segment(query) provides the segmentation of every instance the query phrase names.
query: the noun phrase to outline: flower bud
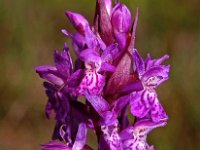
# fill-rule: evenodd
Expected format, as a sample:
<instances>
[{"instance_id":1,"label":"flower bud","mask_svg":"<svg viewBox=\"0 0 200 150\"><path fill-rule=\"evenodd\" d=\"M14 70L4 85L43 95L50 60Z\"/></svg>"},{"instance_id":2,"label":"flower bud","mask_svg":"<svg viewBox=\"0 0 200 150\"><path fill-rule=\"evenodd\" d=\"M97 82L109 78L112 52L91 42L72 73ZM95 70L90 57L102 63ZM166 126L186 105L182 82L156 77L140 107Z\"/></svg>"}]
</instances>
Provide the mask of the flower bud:
<instances>
[{"instance_id":1,"label":"flower bud","mask_svg":"<svg viewBox=\"0 0 200 150\"><path fill-rule=\"evenodd\" d=\"M111 2L113 1L109 0L97 0L96 14L95 19L95 30L99 32L101 38L106 45L109 45L113 43L114 41L113 35L112 30L113 32L111 21L111 11L112 7Z\"/></svg>"},{"instance_id":2,"label":"flower bud","mask_svg":"<svg viewBox=\"0 0 200 150\"><path fill-rule=\"evenodd\" d=\"M129 31L131 26L132 21L131 14L128 8L124 5L119 3L120 4L118 4L114 7L111 20L114 31L115 32L121 32L125 33Z\"/></svg>"},{"instance_id":3,"label":"flower bud","mask_svg":"<svg viewBox=\"0 0 200 150\"><path fill-rule=\"evenodd\" d=\"M89 25L88 21L81 15L77 13L74 13L70 11L66 11L65 13L67 17L68 17L70 21L79 33L84 34L84 33L86 29L86 27L90 26Z\"/></svg>"}]
</instances>

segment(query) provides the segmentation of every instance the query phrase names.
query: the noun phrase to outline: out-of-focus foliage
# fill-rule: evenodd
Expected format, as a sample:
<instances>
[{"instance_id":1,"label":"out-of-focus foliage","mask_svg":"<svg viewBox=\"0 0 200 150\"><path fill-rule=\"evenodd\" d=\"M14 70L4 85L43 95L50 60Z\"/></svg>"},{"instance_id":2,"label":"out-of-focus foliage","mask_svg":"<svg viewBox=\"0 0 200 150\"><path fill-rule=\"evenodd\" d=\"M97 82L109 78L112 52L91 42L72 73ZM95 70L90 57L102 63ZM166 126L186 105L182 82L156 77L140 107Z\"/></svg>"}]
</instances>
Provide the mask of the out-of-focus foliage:
<instances>
[{"instance_id":1,"label":"out-of-focus foliage","mask_svg":"<svg viewBox=\"0 0 200 150\"><path fill-rule=\"evenodd\" d=\"M74 30L68 21L64 14L64 10L71 10L82 13L92 24L95 5L95 0L0 0L0 150L12 150L16 149L23 150L31 150L40 149L39 144L49 141L54 125L53 121L45 119L44 110L46 99L41 79L39 79L33 69L35 66L43 64L53 64L53 50L56 48L61 49L65 41L70 42L59 30L65 28L69 29L73 32ZM154 144L156 149L161 150L195 150L199 149L200 133L200 93L200 30L200 0L181 0L122 0L132 9L132 14L137 6L139 7L139 21L137 33L136 46L141 53L145 56L147 52L151 52L155 58L167 53L170 55L171 72L169 81L159 88L159 97L163 104L170 118L167 127L155 130L149 137L150 143ZM95 141L91 132L88 141L96 149Z\"/></svg>"}]
</instances>

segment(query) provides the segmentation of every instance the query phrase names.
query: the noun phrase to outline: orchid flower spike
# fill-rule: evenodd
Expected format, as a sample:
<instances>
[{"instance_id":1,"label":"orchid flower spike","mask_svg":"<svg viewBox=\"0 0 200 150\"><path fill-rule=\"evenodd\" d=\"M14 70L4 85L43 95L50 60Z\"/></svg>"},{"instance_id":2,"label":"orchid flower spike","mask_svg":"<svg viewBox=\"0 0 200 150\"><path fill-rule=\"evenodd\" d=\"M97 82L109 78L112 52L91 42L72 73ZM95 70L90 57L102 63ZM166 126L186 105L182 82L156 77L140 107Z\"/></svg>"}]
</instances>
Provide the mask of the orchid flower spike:
<instances>
[{"instance_id":1,"label":"orchid flower spike","mask_svg":"<svg viewBox=\"0 0 200 150\"><path fill-rule=\"evenodd\" d=\"M164 127L167 123L168 117L157 95L156 89L169 78L170 66L162 63L170 57L166 55L158 59L154 59L148 54L146 59L143 59L135 47L136 37L136 30L138 19L138 9L135 10L133 19L129 8L118 0L113 5L112 0L96 0L96 9L94 17L94 24L90 24L85 17L78 13L71 11L66 11L65 13L75 30L74 34L65 29L60 30L71 40L72 49L77 56L73 62L67 44L64 44L64 49L60 52L56 50L54 54L55 66L46 65L34 67L37 74L45 80L43 85L48 99L45 110L46 117L50 120L53 111L55 126L52 136L52 140L46 144L42 144L42 150L93 150L87 143L87 134L88 128L96 133L98 150L154 150L154 146L150 146L147 141L148 134L154 129L158 127ZM131 123L128 117L134 117L135 121ZM130 113L127 109L130 108Z\"/></svg>"}]
</instances>

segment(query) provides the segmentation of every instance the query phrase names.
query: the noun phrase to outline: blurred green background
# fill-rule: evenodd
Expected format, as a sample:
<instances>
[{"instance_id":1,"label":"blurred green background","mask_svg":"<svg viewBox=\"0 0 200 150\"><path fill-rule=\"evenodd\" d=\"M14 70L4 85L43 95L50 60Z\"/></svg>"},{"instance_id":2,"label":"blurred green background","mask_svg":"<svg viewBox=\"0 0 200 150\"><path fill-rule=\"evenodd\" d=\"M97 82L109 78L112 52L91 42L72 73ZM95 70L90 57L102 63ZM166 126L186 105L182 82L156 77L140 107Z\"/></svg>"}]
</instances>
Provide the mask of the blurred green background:
<instances>
[{"instance_id":1,"label":"blurred green background","mask_svg":"<svg viewBox=\"0 0 200 150\"><path fill-rule=\"evenodd\" d=\"M42 86L42 80L38 77L34 71L34 66L45 64L53 64L53 50L56 48L61 50L65 41L70 42L59 30L65 28L69 29L73 32L74 30L64 14L64 10L71 10L82 13L92 23L95 5L95 0L0 0L0 100L0 150L33 150L40 149L39 144L49 141L50 139L54 124L53 120L46 120L44 113L44 109L46 101L44 90ZM139 21L137 33L136 47L144 57L148 51L155 57L159 57L166 53L171 56L167 63L171 64L171 68L170 79L158 89L159 98L163 104L169 116L169 121L166 127L157 129L152 132L148 138L150 144L154 144L157 150L197 150L200 146L200 75L200 0L164 0L160 1L156 0L121 0L131 8L132 15L136 7L139 7ZM93 143L92 137L88 142ZM95 144L91 145L96 149Z\"/></svg>"}]
</instances>

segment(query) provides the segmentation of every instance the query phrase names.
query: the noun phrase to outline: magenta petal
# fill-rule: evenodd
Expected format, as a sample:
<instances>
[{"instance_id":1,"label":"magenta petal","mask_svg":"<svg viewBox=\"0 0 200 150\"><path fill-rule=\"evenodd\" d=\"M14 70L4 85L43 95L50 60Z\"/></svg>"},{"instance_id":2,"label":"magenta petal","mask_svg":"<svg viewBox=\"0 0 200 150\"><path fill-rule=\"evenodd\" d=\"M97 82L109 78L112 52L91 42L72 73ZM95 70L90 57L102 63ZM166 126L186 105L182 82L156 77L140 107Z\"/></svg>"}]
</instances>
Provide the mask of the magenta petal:
<instances>
[{"instance_id":1,"label":"magenta petal","mask_svg":"<svg viewBox=\"0 0 200 150\"><path fill-rule=\"evenodd\" d=\"M118 123L117 116L115 113L116 112L110 111L106 111L102 113L101 112L101 117L99 123L99 125L109 126L114 124Z\"/></svg>"},{"instance_id":2,"label":"magenta petal","mask_svg":"<svg viewBox=\"0 0 200 150\"><path fill-rule=\"evenodd\" d=\"M69 33L65 30L61 30L63 31L65 35L69 36L72 40L72 45L74 50L78 57L79 55L79 53L83 50L88 48L89 49L94 49L94 51L98 51L99 49L100 48L105 49L105 45L102 40L93 33L89 26L86 26L84 29L84 34L82 34L79 32L74 33L73 35L69 35Z\"/></svg>"},{"instance_id":3,"label":"magenta petal","mask_svg":"<svg viewBox=\"0 0 200 150\"><path fill-rule=\"evenodd\" d=\"M36 72L40 75L40 77L46 80L59 87L63 86L64 82L57 70L56 67L48 66L37 66L39 67L35 67Z\"/></svg>"},{"instance_id":4,"label":"magenta petal","mask_svg":"<svg viewBox=\"0 0 200 150\"><path fill-rule=\"evenodd\" d=\"M79 33L84 34L85 32L85 28L89 26L88 21L81 15L80 14L69 11L66 11L65 13L69 19L70 21L77 30Z\"/></svg>"},{"instance_id":5,"label":"magenta petal","mask_svg":"<svg viewBox=\"0 0 200 150\"><path fill-rule=\"evenodd\" d=\"M64 81L60 78L55 75L50 73L45 73L47 74L43 74L42 73L41 78L45 79L50 82L59 87L63 86L64 85Z\"/></svg>"},{"instance_id":6,"label":"magenta petal","mask_svg":"<svg viewBox=\"0 0 200 150\"><path fill-rule=\"evenodd\" d=\"M103 63L102 62L101 67L99 71L100 72L108 71L109 72L114 72L116 68L116 67L108 63Z\"/></svg>"},{"instance_id":7,"label":"magenta petal","mask_svg":"<svg viewBox=\"0 0 200 150\"><path fill-rule=\"evenodd\" d=\"M135 130L139 131L137 132L142 131L141 133L146 134L147 134L154 129L158 127L162 127L166 125L166 120L165 120L158 122L153 122L149 119L145 119L140 121L139 121L135 123L134 127L134 131Z\"/></svg>"},{"instance_id":8,"label":"magenta petal","mask_svg":"<svg viewBox=\"0 0 200 150\"><path fill-rule=\"evenodd\" d=\"M42 150L73 150L66 145L66 144L59 142L54 141L50 141L50 142L46 144L42 144L41 147L42 145Z\"/></svg>"},{"instance_id":9,"label":"magenta petal","mask_svg":"<svg viewBox=\"0 0 200 150\"><path fill-rule=\"evenodd\" d=\"M133 66L134 72L135 70L138 74L138 75L140 79L145 72L145 66L144 62L142 58L139 54L135 48L133 52L134 68Z\"/></svg>"},{"instance_id":10,"label":"magenta petal","mask_svg":"<svg viewBox=\"0 0 200 150\"><path fill-rule=\"evenodd\" d=\"M165 60L169 59L169 55L165 55L160 58L155 60L154 64L155 66L159 65L165 61Z\"/></svg>"},{"instance_id":11,"label":"magenta petal","mask_svg":"<svg viewBox=\"0 0 200 150\"><path fill-rule=\"evenodd\" d=\"M131 96L127 95L129 96L124 96L119 98L116 100L112 109L113 112L117 117L118 115L123 108L128 104L131 98Z\"/></svg>"},{"instance_id":12,"label":"magenta petal","mask_svg":"<svg viewBox=\"0 0 200 150\"><path fill-rule=\"evenodd\" d=\"M106 45L100 37L96 36L98 43L100 47L100 49L105 50L106 49Z\"/></svg>"},{"instance_id":13,"label":"magenta petal","mask_svg":"<svg viewBox=\"0 0 200 150\"><path fill-rule=\"evenodd\" d=\"M143 90L143 86L141 81L139 80L137 81L128 83L126 86L124 86L121 92L125 94L131 93L131 92L135 91L139 91Z\"/></svg>"},{"instance_id":14,"label":"magenta petal","mask_svg":"<svg viewBox=\"0 0 200 150\"><path fill-rule=\"evenodd\" d=\"M47 65L43 65L45 66L39 66L35 67L35 71L40 74L45 73L52 72L56 72L57 71L56 67L51 66Z\"/></svg>"},{"instance_id":15,"label":"magenta petal","mask_svg":"<svg viewBox=\"0 0 200 150\"><path fill-rule=\"evenodd\" d=\"M85 49L86 44L87 46L86 42L85 37L79 33L77 32L73 34L72 39L72 43L73 49L77 56L79 55L80 51L83 51L81 50Z\"/></svg>"},{"instance_id":16,"label":"magenta petal","mask_svg":"<svg viewBox=\"0 0 200 150\"><path fill-rule=\"evenodd\" d=\"M69 53L69 50L66 44L67 43L65 43L63 51L59 54L58 51L55 51L54 56L55 63L59 73L67 79L68 77L72 72L72 62L71 57Z\"/></svg>"},{"instance_id":17,"label":"magenta petal","mask_svg":"<svg viewBox=\"0 0 200 150\"><path fill-rule=\"evenodd\" d=\"M167 121L168 119L168 117L161 104L158 99L157 99L153 105L151 110L150 113L151 117L153 121L154 122Z\"/></svg>"},{"instance_id":18,"label":"magenta petal","mask_svg":"<svg viewBox=\"0 0 200 150\"><path fill-rule=\"evenodd\" d=\"M152 59L150 55L151 54L148 54L146 60L145 59L146 68L147 70L154 66L158 66L162 64L160 63L162 63L170 57L168 55L164 55L164 56L158 59Z\"/></svg>"},{"instance_id":19,"label":"magenta petal","mask_svg":"<svg viewBox=\"0 0 200 150\"><path fill-rule=\"evenodd\" d=\"M123 148L125 149L138 150L153 150L153 146L149 146L147 142L147 136L149 132L158 127L162 127L166 125L166 121L161 121L157 123L152 122L150 119L144 119L146 120L142 120L135 123L134 126L131 126L123 130L120 134L121 139L123 144Z\"/></svg>"},{"instance_id":20,"label":"magenta petal","mask_svg":"<svg viewBox=\"0 0 200 150\"><path fill-rule=\"evenodd\" d=\"M120 54L120 52L117 46L119 46L117 44L113 44L109 46L103 51L103 52L101 56L102 62L112 63Z\"/></svg>"},{"instance_id":21,"label":"magenta petal","mask_svg":"<svg viewBox=\"0 0 200 150\"><path fill-rule=\"evenodd\" d=\"M102 99L104 98L99 96L93 95L91 95L87 93L86 95L85 93L85 96L90 103L98 113L101 117L105 117L103 116L104 112L108 111L110 108L109 103L104 99Z\"/></svg>"},{"instance_id":22,"label":"magenta petal","mask_svg":"<svg viewBox=\"0 0 200 150\"><path fill-rule=\"evenodd\" d=\"M81 52L79 55L79 57L82 61L87 62L93 62L99 65L101 65L101 59L99 54L97 53L99 52L97 52L92 49L86 49L82 51Z\"/></svg>"},{"instance_id":23,"label":"magenta petal","mask_svg":"<svg viewBox=\"0 0 200 150\"><path fill-rule=\"evenodd\" d=\"M102 46L102 43L99 44L99 41L96 36L92 31L90 28L88 21L81 15L77 13L74 13L70 11L66 11L66 14L69 19L74 26L76 28L78 32L71 36L72 40L72 44L75 52L78 54L79 52L80 51L86 48L95 49L99 49L100 46ZM63 29L64 33L66 33L65 30L64 31Z\"/></svg>"},{"instance_id":24,"label":"magenta petal","mask_svg":"<svg viewBox=\"0 0 200 150\"><path fill-rule=\"evenodd\" d=\"M113 9L112 18L111 20L114 32L115 37L120 48L123 49L126 47L128 36L127 34L129 31L131 27L132 21L132 19L131 14L129 10L125 5L118 3Z\"/></svg>"},{"instance_id":25,"label":"magenta petal","mask_svg":"<svg viewBox=\"0 0 200 150\"><path fill-rule=\"evenodd\" d=\"M98 51L101 46L103 46L102 43L98 43L101 42L98 38L92 31L90 28L91 27L87 27L85 30L85 34L84 38L85 36L85 41L87 45L88 46L84 48L95 49L93 50Z\"/></svg>"},{"instance_id":26,"label":"magenta petal","mask_svg":"<svg viewBox=\"0 0 200 150\"><path fill-rule=\"evenodd\" d=\"M114 123L116 124L107 125L103 125L101 126L101 130L103 133L103 138L105 142L109 145L109 149L107 150L123 150L122 147L121 138L120 140L118 129L118 123Z\"/></svg>"},{"instance_id":27,"label":"magenta petal","mask_svg":"<svg viewBox=\"0 0 200 150\"><path fill-rule=\"evenodd\" d=\"M131 27L132 21L132 19L131 14L129 10L124 4L118 3L113 9L112 17L111 22L112 20L112 24L114 31L114 33L117 34L118 32L121 33L125 33L129 31Z\"/></svg>"},{"instance_id":28,"label":"magenta petal","mask_svg":"<svg viewBox=\"0 0 200 150\"><path fill-rule=\"evenodd\" d=\"M73 73L67 80L68 87L70 88L74 88L78 87L84 77L85 73L86 72L82 69L79 69Z\"/></svg>"},{"instance_id":29,"label":"magenta petal","mask_svg":"<svg viewBox=\"0 0 200 150\"><path fill-rule=\"evenodd\" d=\"M82 69L79 69L76 71L70 76L69 77L67 80L67 84L70 89L75 90L79 85L84 77L85 73L86 72Z\"/></svg>"},{"instance_id":30,"label":"magenta petal","mask_svg":"<svg viewBox=\"0 0 200 150\"><path fill-rule=\"evenodd\" d=\"M127 33L117 33L115 36L117 42L118 42L120 50L124 50L126 48L127 42Z\"/></svg>"},{"instance_id":31,"label":"magenta petal","mask_svg":"<svg viewBox=\"0 0 200 150\"><path fill-rule=\"evenodd\" d=\"M145 85L145 86L149 87L153 86L151 87L156 87L169 78L168 77L170 67L169 65L167 66L159 66L151 68L142 76L142 80Z\"/></svg>"},{"instance_id":32,"label":"magenta petal","mask_svg":"<svg viewBox=\"0 0 200 150\"><path fill-rule=\"evenodd\" d=\"M80 123L79 126L75 141L73 145L72 150L80 150L85 146L87 137L87 128L85 123Z\"/></svg>"},{"instance_id":33,"label":"magenta petal","mask_svg":"<svg viewBox=\"0 0 200 150\"><path fill-rule=\"evenodd\" d=\"M133 115L138 117L141 118L145 117L150 110L151 108L151 104L154 100L156 96L154 92L152 93L144 90L144 91L139 92L135 92L131 94L130 107L131 105L131 112Z\"/></svg>"}]
</instances>

